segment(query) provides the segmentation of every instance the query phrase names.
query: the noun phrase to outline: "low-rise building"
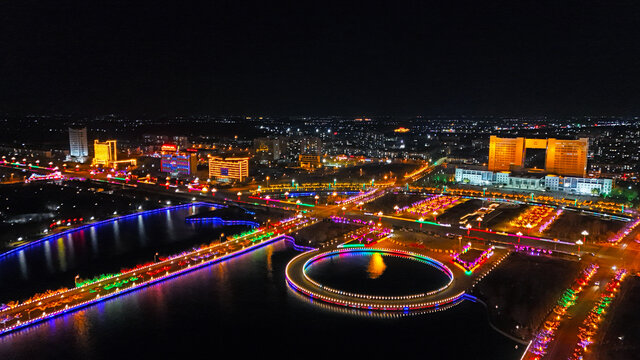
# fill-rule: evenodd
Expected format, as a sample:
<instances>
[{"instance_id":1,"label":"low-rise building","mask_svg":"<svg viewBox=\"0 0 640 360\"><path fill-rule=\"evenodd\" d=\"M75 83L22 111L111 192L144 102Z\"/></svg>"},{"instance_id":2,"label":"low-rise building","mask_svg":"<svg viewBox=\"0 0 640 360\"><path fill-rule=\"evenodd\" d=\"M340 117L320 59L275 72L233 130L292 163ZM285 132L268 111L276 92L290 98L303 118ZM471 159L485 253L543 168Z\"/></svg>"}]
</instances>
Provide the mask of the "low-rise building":
<instances>
[{"instance_id":1,"label":"low-rise building","mask_svg":"<svg viewBox=\"0 0 640 360\"><path fill-rule=\"evenodd\" d=\"M161 155L161 172L171 173L177 175L192 175L196 172L197 166L197 158L196 154L190 153L185 153L178 152L174 153L166 153Z\"/></svg>"},{"instance_id":2,"label":"low-rise building","mask_svg":"<svg viewBox=\"0 0 640 360\"><path fill-rule=\"evenodd\" d=\"M457 167L455 173L455 182L478 186L502 186L509 189L528 190L539 190L558 191L572 194L591 195L609 194L612 190L613 186L613 180L604 178L595 178L565 177L549 174L545 175L537 174L518 175L507 171L494 172L483 169L477 169L463 168Z\"/></svg>"},{"instance_id":3,"label":"low-rise building","mask_svg":"<svg viewBox=\"0 0 640 360\"><path fill-rule=\"evenodd\" d=\"M243 181L248 177L249 169L249 157L234 157L224 158L215 156L209 158L209 177L219 180L226 181L236 180Z\"/></svg>"},{"instance_id":4,"label":"low-rise building","mask_svg":"<svg viewBox=\"0 0 640 360\"><path fill-rule=\"evenodd\" d=\"M299 163L301 168L306 169L304 170L312 171L321 167L322 163L319 155L307 154L300 154L299 157Z\"/></svg>"}]
</instances>

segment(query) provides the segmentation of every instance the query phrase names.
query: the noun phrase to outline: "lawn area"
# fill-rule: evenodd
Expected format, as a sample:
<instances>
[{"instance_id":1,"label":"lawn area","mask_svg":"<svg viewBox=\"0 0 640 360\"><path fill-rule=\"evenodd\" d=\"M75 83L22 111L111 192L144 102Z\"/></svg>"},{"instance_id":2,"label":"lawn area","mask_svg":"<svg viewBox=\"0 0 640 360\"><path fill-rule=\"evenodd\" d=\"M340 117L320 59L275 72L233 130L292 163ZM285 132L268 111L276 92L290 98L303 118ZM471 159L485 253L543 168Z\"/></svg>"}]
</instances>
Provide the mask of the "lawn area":
<instances>
[{"instance_id":1,"label":"lawn area","mask_svg":"<svg viewBox=\"0 0 640 360\"><path fill-rule=\"evenodd\" d=\"M581 214L574 211L567 211L562 215L549 228L545 234L548 237L562 239L571 241L575 241L582 238L581 232L585 230L590 234L586 237L587 242L601 242L605 241L619 231L627 223L620 221L604 219L590 215Z\"/></svg>"},{"instance_id":2,"label":"lawn area","mask_svg":"<svg viewBox=\"0 0 640 360\"><path fill-rule=\"evenodd\" d=\"M502 204L494 211L486 216L485 217L482 223L482 228L488 228L499 231L509 231L511 228L510 221L516 218L525 211L529 207L526 205L513 204L507 203L509 204ZM476 226L477 222L472 225Z\"/></svg>"},{"instance_id":3,"label":"lawn area","mask_svg":"<svg viewBox=\"0 0 640 360\"><path fill-rule=\"evenodd\" d=\"M456 205L450 208L438 217L439 222L454 225L458 225L461 217L469 213L472 213L481 207L483 202L484 201L476 199L472 199L465 202Z\"/></svg>"},{"instance_id":4,"label":"lawn area","mask_svg":"<svg viewBox=\"0 0 640 360\"><path fill-rule=\"evenodd\" d=\"M623 283L618 298L612 303L609 316L605 318L602 329L603 336L600 341L596 341L593 350L594 358L605 360L625 360L638 359L640 352L640 312L637 311L637 304L640 303L640 278L637 276L629 276Z\"/></svg>"},{"instance_id":5,"label":"lawn area","mask_svg":"<svg viewBox=\"0 0 640 360\"><path fill-rule=\"evenodd\" d=\"M425 195L414 194L394 193L389 193L384 196L364 205L365 211L373 212L377 212L381 211L386 214L391 214L395 213L394 206L402 207L407 206L413 203L425 198Z\"/></svg>"},{"instance_id":6,"label":"lawn area","mask_svg":"<svg viewBox=\"0 0 640 360\"><path fill-rule=\"evenodd\" d=\"M301 245L317 247L330 240L354 230L361 226L350 224L344 224L336 223L326 220L328 221L322 221L316 224L304 228L296 232L292 236L296 239L296 243Z\"/></svg>"},{"instance_id":7,"label":"lawn area","mask_svg":"<svg viewBox=\"0 0 640 360\"><path fill-rule=\"evenodd\" d=\"M577 275L581 265L577 262L544 256L531 256L519 253L513 253L475 287L474 294L485 301L488 305L491 320L498 328L522 339L529 339L552 308L564 290L570 286Z\"/></svg>"}]
</instances>

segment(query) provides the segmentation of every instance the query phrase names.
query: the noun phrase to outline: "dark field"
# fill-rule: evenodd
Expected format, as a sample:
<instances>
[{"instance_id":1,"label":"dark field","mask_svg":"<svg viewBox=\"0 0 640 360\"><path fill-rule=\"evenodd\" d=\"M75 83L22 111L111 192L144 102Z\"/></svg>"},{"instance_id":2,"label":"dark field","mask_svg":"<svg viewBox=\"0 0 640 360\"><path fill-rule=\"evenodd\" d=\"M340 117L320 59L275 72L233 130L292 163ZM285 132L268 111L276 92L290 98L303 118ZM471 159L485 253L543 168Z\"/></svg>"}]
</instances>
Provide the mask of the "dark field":
<instances>
[{"instance_id":1,"label":"dark field","mask_svg":"<svg viewBox=\"0 0 640 360\"><path fill-rule=\"evenodd\" d=\"M593 216L581 214L574 211L565 211L549 228L544 234L548 237L576 241L583 238L582 231L586 230L589 234L586 238L587 242L603 242L620 230L625 224L624 222L612 220L607 220Z\"/></svg>"},{"instance_id":2,"label":"dark field","mask_svg":"<svg viewBox=\"0 0 640 360\"><path fill-rule=\"evenodd\" d=\"M575 278L580 267L579 263L561 259L538 256L530 256L518 253L513 253L476 286L474 293L488 304L491 321L499 328L513 335L523 339L529 339L554 305L564 290L569 287Z\"/></svg>"},{"instance_id":3,"label":"dark field","mask_svg":"<svg viewBox=\"0 0 640 360\"><path fill-rule=\"evenodd\" d=\"M381 211L386 214L391 214L395 213L394 206L402 207L407 206L424 198L426 196L415 194L394 193L390 193L369 203L364 205L365 210L371 212L377 212Z\"/></svg>"},{"instance_id":4,"label":"dark field","mask_svg":"<svg viewBox=\"0 0 640 360\"><path fill-rule=\"evenodd\" d=\"M328 221L322 221L318 223L307 227L292 234L298 244L306 246L320 246L321 244L358 228L359 226L347 224L341 224Z\"/></svg>"},{"instance_id":5,"label":"dark field","mask_svg":"<svg viewBox=\"0 0 640 360\"><path fill-rule=\"evenodd\" d=\"M482 200L474 199L470 199L449 209L443 214L439 215L438 219L440 223L445 223L454 225L459 225L460 218L465 215L473 212L481 207L483 202Z\"/></svg>"},{"instance_id":6,"label":"dark field","mask_svg":"<svg viewBox=\"0 0 640 360\"><path fill-rule=\"evenodd\" d=\"M494 230L503 231L507 231L511 229L511 227L509 223L512 219L516 218L523 212L527 209L527 205L501 204L497 209L485 217L482 223L482 228L490 228Z\"/></svg>"},{"instance_id":7,"label":"dark field","mask_svg":"<svg viewBox=\"0 0 640 360\"><path fill-rule=\"evenodd\" d=\"M640 356L640 314L637 309L637 304L640 303L640 277L630 275L623 283L620 293L613 302L609 311L609 316L605 318L602 328L602 336L595 341L593 352L597 355L597 359L608 360L627 360L638 359Z\"/></svg>"}]
</instances>

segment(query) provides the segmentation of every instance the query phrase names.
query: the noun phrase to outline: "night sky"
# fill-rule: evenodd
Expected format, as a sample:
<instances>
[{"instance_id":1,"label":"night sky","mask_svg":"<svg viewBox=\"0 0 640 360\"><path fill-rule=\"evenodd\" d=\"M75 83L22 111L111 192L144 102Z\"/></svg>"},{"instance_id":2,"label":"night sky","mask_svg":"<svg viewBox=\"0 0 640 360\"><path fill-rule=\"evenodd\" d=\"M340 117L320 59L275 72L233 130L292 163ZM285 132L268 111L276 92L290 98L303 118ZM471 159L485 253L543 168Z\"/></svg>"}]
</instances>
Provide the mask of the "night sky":
<instances>
[{"instance_id":1,"label":"night sky","mask_svg":"<svg viewBox=\"0 0 640 360\"><path fill-rule=\"evenodd\" d=\"M270 0L198 1L65 1L5 0L0 5L0 112L24 113L221 114L320 115L640 115L640 1L435 1L388 1L388 5L372 1L298 1L284 5Z\"/></svg>"}]
</instances>

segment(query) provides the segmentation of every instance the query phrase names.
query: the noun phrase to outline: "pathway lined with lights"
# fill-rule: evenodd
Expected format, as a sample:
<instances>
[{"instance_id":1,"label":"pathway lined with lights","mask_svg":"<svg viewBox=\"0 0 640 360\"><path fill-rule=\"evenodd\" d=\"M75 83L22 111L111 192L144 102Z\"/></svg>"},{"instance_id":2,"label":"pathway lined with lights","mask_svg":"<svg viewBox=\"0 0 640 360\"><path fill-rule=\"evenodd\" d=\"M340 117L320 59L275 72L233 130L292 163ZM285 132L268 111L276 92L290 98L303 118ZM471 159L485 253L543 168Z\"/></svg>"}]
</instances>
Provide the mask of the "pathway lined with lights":
<instances>
[{"instance_id":1,"label":"pathway lined with lights","mask_svg":"<svg viewBox=\"0 0 640 360\"><path fill-rule=\"evenodd\" d=\"M298 255L288 263L285 271L286 281L295 290L314 299L337 305L361 309L391 311L403 311L435 308L456 303L462 301L465 294L466 282L454 281L454 273L448 266L432 258L416 253L397 249L376 247L372 248L342 248L333 247L326 249L312 251ZM307 269L311 264L324 258L345 253L354 253L352 252L379 253L420 260L427 263L442 271L449 279L446 285L441 288L429 292L399 296L381 296L373 294L362 294L345 292L327 287L311 279L307 274Z\"/></svg>"},{"instance_id":2,"label":"pathway lined with lights","mask_svg":"<svg viewBox=\"0 0 640 360\"><path fill-rule=\"evenodd\" d=\"M438 309L456 304L467 298L475 299L467 293L479 279L496 266L502 259L486 258L486 264L480 267L481 271L475 273L453 265L452 256L446 252L427 255L420 253L405 250L389 239L369 247L348 247L346 242L298 255L288 263L285 272L285 277L288 285L294 290L315 300L320 300L327 303L353 308L369 310L394 311L404 311L424 309ZM449 279L448 283L440 289L417 294L409 294L402 296L381 296L373 294L362 294L350 293L330 288L318 283L307 276L306 270L315 262L326 257L355 252L378 253L414 259L429 264L446 274Z\"/></svg>"}]
</instances>

